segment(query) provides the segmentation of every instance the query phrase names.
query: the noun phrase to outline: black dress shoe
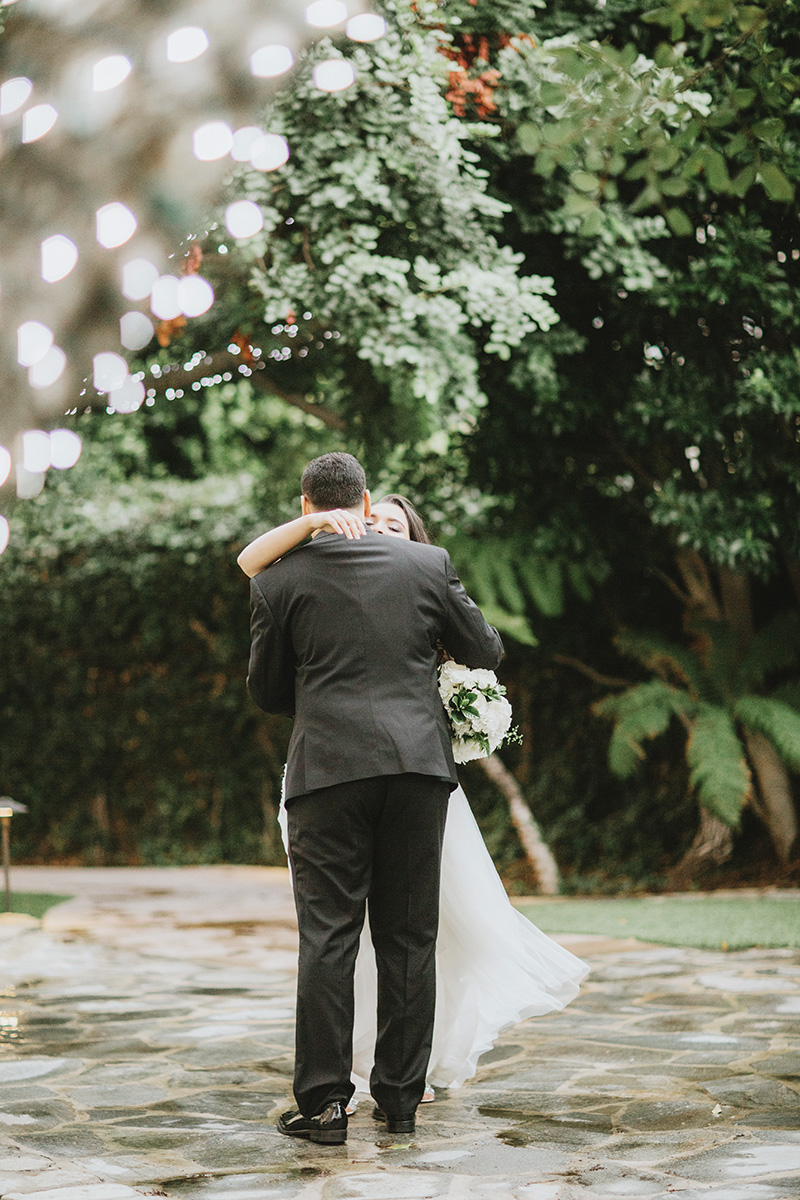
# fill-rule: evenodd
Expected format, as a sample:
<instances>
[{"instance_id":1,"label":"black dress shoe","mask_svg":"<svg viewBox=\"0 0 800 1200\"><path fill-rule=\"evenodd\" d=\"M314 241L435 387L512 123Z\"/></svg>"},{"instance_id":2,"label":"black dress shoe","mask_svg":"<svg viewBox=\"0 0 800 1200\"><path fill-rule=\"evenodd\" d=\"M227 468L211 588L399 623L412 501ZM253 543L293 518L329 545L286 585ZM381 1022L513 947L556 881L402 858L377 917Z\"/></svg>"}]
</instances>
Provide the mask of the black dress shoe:
<instances>
[{"instance_id":1,"label":"black dress shoe","mask_svg":"<svg viewBox=\"0 0 800 1200\"><path fill-rule=\"evenodd\" d=\"M297 1110L289 1110L280 1116L277 1123L277 1130L284 1135L304 1138L316 1143L327 1144L342 1144L346 1142L348 1120L343 1102L335 1101L330 1103L317 1115L309 1118L305 1117Z\"/></svg>"},{"instance_id":2,"label":"black dress shoe","mask_svg":"<svg viewBox=\"0 0 800 1200\"><path fill-rule=\"evenodd\" d=\"M385 1113L380 1106L376 1104L372 1113L373 1119L386 1122L387 1132L392 1134L407 1133L415 1133L415 1112L402 1113L390 1115Z\"/></svg>"}]
</instances>

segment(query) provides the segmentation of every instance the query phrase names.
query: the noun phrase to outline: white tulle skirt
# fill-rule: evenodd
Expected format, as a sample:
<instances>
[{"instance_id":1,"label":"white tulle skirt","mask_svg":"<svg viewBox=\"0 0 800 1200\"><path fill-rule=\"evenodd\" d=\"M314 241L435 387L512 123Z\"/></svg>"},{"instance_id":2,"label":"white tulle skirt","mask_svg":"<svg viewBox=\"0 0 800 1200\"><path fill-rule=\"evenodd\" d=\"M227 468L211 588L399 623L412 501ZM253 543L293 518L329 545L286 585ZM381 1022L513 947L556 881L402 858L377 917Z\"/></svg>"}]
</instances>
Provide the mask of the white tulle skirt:
<instances>
[{"instance_id":1,"label":"white tulle skirt","mask_svg":"<svg viewBox=\"0 0 800 1200\"><path fill-rule=\"evenodd\" d=\"M521 1020L564 1008L577 994L589 967L538 929L510 904L463 791L460 787L451 794L444 837L440 897L440 922L437 946L437 1000L432 1051L427 1078L436 1087L458 1087L476 1072L479 1056L491 1048L500 1030ZM376 1034L377 978L375 958L368 927L365 922L355 971L355 1015L353 1045L353 1078L358 1090L367 1091ZM286 813L281 805L280 822L285 844L287 840Z\"/></svg>"}]
</instances>

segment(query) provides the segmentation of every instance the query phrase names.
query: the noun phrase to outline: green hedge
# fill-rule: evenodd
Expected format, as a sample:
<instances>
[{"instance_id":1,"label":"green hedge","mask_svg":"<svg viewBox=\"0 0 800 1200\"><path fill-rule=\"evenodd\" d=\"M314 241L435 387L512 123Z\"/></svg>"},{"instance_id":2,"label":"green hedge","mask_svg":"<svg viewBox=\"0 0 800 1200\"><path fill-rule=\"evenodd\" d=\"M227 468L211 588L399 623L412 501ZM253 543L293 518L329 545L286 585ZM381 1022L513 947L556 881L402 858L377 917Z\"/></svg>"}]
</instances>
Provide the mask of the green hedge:
<instances>
[{"instance_id":1,"label":"green hedge","mask_svg":"<svg viewBox=\"0 0 800 1200\"><path fill-rule=\"evenodd\" d=\"M259 714L244 691L248 648L248 584L235 563L236 549L256 524L246 481L212 481L202 484L170 483L118 488L95 500L72 498L60 505L48 494L18 509L12 522L13 538L1 562L0 629L7 650L1 665L0 787L29 806L31 814L14 822L14 855L33 861L136 862L276 861L275 818L288 723Z\"/></svg>"}]
</instances>

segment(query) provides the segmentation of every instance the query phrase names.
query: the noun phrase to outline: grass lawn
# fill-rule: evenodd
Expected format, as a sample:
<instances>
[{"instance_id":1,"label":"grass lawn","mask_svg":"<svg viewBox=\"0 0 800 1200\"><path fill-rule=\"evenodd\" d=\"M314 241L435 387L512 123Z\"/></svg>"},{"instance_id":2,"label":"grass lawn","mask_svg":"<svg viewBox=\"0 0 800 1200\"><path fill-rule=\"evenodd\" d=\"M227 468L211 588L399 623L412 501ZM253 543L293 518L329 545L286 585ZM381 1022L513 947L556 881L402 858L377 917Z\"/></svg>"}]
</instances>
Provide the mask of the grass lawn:
<instances>
[{"instance_id":1,"label":"grass lawn","mask_svg":"<svg viewBox=\"0 0 800 1200\"><path fill-rule=\"evenodd\" d=\"M706 896L657 896L632 899L569 899L553 902L542 901L520 905L519 910L545 932L599 934L611 937L634 937L644 941L705 949L743 949L751 947L800 947L800 890L797 897L750 896L741 898Z\"/></svg>"},{"instance_id":2,"label":"grass lawn","mask_svg":"<svg viewBox=\"0 0 800 1200\"><path fill-rule=\"evenodd\" d=\"M48 909L64 901L71 899L70 896L42 893L29 893L11 892L11 911L17 913L23 913L40 919ZM0 904L2 904L2 895L0 891Z\"/></svg>"}]
</instances>

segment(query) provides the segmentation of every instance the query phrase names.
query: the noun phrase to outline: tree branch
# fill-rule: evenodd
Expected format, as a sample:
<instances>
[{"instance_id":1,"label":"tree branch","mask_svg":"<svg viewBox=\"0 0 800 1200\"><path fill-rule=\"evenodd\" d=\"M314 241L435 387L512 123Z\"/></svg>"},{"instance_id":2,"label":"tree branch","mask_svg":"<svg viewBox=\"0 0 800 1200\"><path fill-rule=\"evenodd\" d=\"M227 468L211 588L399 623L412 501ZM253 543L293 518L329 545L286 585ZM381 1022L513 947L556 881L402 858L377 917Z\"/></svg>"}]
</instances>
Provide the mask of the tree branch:
<instances>
[{"instance_id":1,"label":"tree branch","mask_svg":"<svg viewBox=\"0 0 800 1200\"><path fill-rule=\"evenodd\" d=\"M697 551L689 547L682 547L676 552L675 561L688 591L687 608L691 612L696 612L701 620L718 622L722 620L722 613L719 601L715 593L709 568Z\"/></svg>"},{"instance_id":2,"label":"tree branch","mask_svg":"<svg viewBox=\"0 0 800 1200\"><path fill-rule=\"evenodd\" d=\"M488 757L476 760L478 765L501 792L508 803L510 815L524 850L537 878L540 893L546 895L558 895L560 888L559 871L552 853L542 837L541 832L515 778L496 755L492 754Z\"/></svg>"},{"instance_id":3,"label":"tree branch","mask_svg":"<svg viewBox=\"0 0 800 1200\"><path fill-rule=\"evenodd\" d=\"M302 247L303 257L310 271L316 270L311 254L310 239L308 228L306 227L303 232L303 238Z\"/></svg>"},{"instance_id":4,"label":"tree branch","mask_svg":"<svg viewBox=\"0 0 800 1200\"><path fill-rule=\"evenodd\" d=\"M754 21L753 25L744 31L711 62L705 64L684 80L676 93L691 89L708 73L720 70L725 64L730 56L734 53L764 27L775 12L785 4L787 0L771 0L758 20Z\"/></svg>"},{"instance_id":5,"label":"tree branch","mask_svg":"<svg viewBox=\"0 0 800 1200\"><path fill-rule=\"evenodd\" d=\"M627 688L633 686L633 681L604 675L581 661L569 656L558 654L554 654L551 659L559 664L572 667L594 682L604 687L617 688Z\"/></svg>"},{"instance_id":6,"label":"tree branch","mask_svg":"<svg viewBox=\"0 0 800 1200\"><path fill-rule=\"evenodd\" d=\"M665 572L660 569L652 569L650 573L656 578L660 579L674 594L680 601L685 608L689 603L691 598L688 593L681 589L679 585Z\"/></svg>"},{"instance_id":7,"label":"tree branch","mask_svg":"<svg viewBox=\"0 0 800 1200\"><path fill-rule=\"evenodd\" d=\"M307 400L302 394L287 391L264 374L266 364L257 360L250 365L251 375L245 376L239 369L244 363L239 355L234 355L227 351L219 351L205 357L198 366L188 371L177 364L163 370L159 376L151 376L145 380L146 387L161 395L169 388L191 389L193 383L211 375L229 373L240 378L248 378L253 386L323 421L329 428L341 430L346 427L342 418L320 405Z\"/></svg>"}]
</instances>

